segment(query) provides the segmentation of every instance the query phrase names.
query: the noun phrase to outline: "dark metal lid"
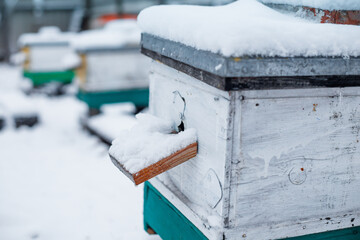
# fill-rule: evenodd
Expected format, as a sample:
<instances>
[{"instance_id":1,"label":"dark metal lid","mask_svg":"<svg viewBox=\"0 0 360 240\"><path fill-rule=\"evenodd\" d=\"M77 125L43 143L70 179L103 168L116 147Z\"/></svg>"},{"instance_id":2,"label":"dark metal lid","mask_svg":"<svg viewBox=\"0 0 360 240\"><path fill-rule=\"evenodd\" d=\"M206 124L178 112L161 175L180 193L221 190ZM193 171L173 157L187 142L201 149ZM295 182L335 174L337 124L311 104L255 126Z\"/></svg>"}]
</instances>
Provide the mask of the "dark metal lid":
<instances>
[{"instance_id":1,"label":"dark metal lid","mask_svg":"<svg viewBox=\"0 0 360 240\"><path fill-rule=\"evenodd\" d=\"M360 57L347 57L271 57L245 56L236 58L223 56L212 52L200 50L172 41L148 34L143 33L141 41L142 53L169 66L194 77L210 85L223 90L262 89L298 88L321 87L335 87L360 86Z\"/></svg>"}]
</instances>

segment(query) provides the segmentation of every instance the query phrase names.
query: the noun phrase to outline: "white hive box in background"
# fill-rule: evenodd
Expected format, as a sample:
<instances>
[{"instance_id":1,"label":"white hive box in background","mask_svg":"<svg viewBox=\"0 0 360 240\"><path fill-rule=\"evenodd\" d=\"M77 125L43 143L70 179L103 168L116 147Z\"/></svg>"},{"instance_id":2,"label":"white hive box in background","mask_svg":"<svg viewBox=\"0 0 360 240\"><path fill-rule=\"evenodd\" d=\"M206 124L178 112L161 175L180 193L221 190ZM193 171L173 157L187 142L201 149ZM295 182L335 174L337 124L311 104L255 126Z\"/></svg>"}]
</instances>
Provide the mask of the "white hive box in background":
<instances>
[{"instance_id":1,"label":"white hive box in background","mask_svg":"<svg viewBox=\"0 0 360 240\"><path fill-rule=\"evenodd\" d=\"M70 40L74 37L74 33L63 33L56 27L42 27L38 33L29 33L21 35L19 39L19 44L22 49L22 51L25 55L24 71L35 72L52 72L69 70L64 64L64 57L67 55L73 53L69 45Z\"/></svg>"},{"instance_id":2,"label":"white hive box in background","mask_svg":"<svg viewBox=\"0 0 360 240\"><path fill-rule=\"evenodd\" d=\"M198 150L196 157L150 180L151 184L168 203L176 208L206 239L279 239L318 234L316 238L329 231L328 238L340 236L346 239L357 239L360 222L360 145L359 141L360 101L360 41L355 37L360 35L360 29L354 26L320 25L280 14L253 0L245 0L223 7L162 6L149 8L139 15L140 25L145 32L142 36L142 52L153 59L150 77L150 113L160 118L173 121L174 126L184 125L185 129L192 128L197 130ZM154 220L152 215L161 214L148 208L159 209L149 201L145 192L144 223L164 238L170 232L162 227L167 220ZM222 14L221 25L217 21L216 14ZM175 231L173 236L181 235L181 230Z\"/></svg>"},{"instance_id":3,"label":"white hive box in background","mask_svg":"<svg viewBox=\"0 0 360 240\"><path fill-rule=\"evenodd\" d=\"M71 44L81 59L77 72L78 84L79 87L78 98L86 102L90 109L100 109L101 105L110 103L131 102L135 104L139 109L148 106L149 87L148 75L150 60L141 55L139 45L141 32L138 28L135 20L116 20L108 23L103 29L86 31L80 34L73 40Z\"/></svg>"},{"instance_id":4,"label":"white hive box in background","mask_svg":"<svg viewBox=\"0 0 360 240\"><path fill-rule=\"evenodd\" d=\"M72 46L81 57L82 61L80 68L78 70L79 88L87 92L97 92L139 88L148 88L148 78L149 60L140 54L139 41L140 43L140 31L137 26L135 20L117 20L108 23L103 29L86 31L78 35L72 42Z\"/></svg>"},{"instance_id":5,"label":"white hive box in background","mask_svg":"<svg viewBox=\"0 0 360 240\"><path fill-rule=\"evenodd\" d=\"M97 92L118 90L131 89L137 89L148 88L149 83L148 80L149 60L140 54L140 49L137 47L124 47L117 49L102 49L78 51L82 56L83 69L79 69L79 85L80 89L89 92Z\"/></svg>"}]
</instances>

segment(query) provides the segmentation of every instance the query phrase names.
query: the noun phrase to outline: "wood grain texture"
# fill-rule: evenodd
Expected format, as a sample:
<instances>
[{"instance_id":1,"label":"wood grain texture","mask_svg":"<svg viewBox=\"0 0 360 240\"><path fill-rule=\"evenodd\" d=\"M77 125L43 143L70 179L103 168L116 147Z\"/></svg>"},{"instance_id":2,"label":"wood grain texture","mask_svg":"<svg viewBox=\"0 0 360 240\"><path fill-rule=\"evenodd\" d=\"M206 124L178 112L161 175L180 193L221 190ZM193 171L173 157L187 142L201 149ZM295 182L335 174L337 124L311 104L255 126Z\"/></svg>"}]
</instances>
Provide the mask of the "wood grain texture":
<instances>
[{"instance_id":1,"label":"wood grain texture","mask_svg":"<svg viewBox=\"0 0 360 240\"><path fill-rule=\"evenodd\" d=\"M229 234L229 239L237 239L238 234L245 235L244 239L278 239L359 226L360 198L360 165L360 147L359 142L360 130L360 96L354 96L354 91L338 89L333 90L317 89L318 93L321 97L309 94L311 91L298 90L287 96L283 93L277 92L267 93L272 98L262 98L263 93L252 93L252 98L244 98L239 100L241 105L241 118L234 121L241 124L240 153L233 156L233 173L231 187L232 194L236 196L230 206L232 213L232 234Z\"/></svg>"},{"instance_id":2,"label":"wood grain texture","mask_svg":"<svg viewBox=\"0 0 360 240\"><path fill-rule=\"evenodd\" d=\"M224 208L228 208L226 203L228 203L228 189L226 183L227 179L231 170L230 165L226 163L231 161L231 152L226 150L231 143L232 129L230 104L231 100L229 93L210 86L191 77L183 73L170 68L158 62L154 62L151 70L150 79L150 111L153 115L170 120L179 125L180 118L179 114L184 112L184 120L183 121L185 128L195 128L197 132L199 146L198 147L198 155L194 158L162 174L155 178L162 183L176 195L180 202L185 204L178 207L187 218L191 219L195 226L203 231L206 236L217 236L219 233L218 229L214 230L213 222L218 226L222 226L224 222L223 215ZM185 100L187 106L184 111L184 106L174 94L177 90ZM190 211L185 210L182 206L187 205ZM208 216L212 216L211 219L216 221L209 221ZM161 189L161 193L168 197ZM194 212L197 217L192 217Z\"/></svg>"},{"instance_id":3,"label":"wood grain texture","mask_svg":"<svg viewBox=\"0 0 360 240\"><path fill-rule=\"evenodd\" d=\"M133 174L128 171L120 162L110 155L111 158L115 165L130 179L137 185L138 185L164 172L169 170L190 159L196 156L197 152L197 143L195 142L167 157L162 159L154 164L151 165Z\"/></svg>"},{"instance_id":4,"label":"wood grain texture","mask_svg":"<svg viewBox=\"0 0 360 240\"><path fill-rule=\"evenodd\" d=\"M28 70L30 69L30 47L28 46L26 46L22 48L21 51L25 56L25 59L23 63L23 70L27 71Z\"/></svg>"},{"instance_id":5,"label":"wood grain texture","mask_svg":"<svg viewBox=\"0 0 360 240\"><path fill-rule=\"evenodd\" d=\"M79 80L79 84L81 88L82 87L86 84L87 72L87 58L86 54L80 54L81 63L79 67L76 70L76 75Z\"/></svg>"}]
</instances>

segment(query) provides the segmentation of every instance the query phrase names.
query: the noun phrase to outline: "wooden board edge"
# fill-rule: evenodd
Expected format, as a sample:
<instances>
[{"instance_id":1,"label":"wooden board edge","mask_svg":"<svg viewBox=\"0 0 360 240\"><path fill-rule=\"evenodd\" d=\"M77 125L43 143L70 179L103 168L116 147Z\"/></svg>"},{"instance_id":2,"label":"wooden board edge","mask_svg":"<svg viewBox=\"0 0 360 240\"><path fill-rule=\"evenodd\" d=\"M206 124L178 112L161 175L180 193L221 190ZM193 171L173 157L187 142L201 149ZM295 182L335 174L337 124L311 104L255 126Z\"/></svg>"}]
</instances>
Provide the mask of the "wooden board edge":
<instances>
[{"instance_id":1,"label":"wooden board edge","mask_svg":"<svg viewBox=\"0 0 360 240\"><path fill-rule=\"evenodd\" d=\"M111 160L116 167L127 177L133 182L136 184L134 179L133 174L132 174L120 163L110 154L109 155Z\"/></svg>"},{"instance_id":2,"label":"wooden board edge","mask_svg":"<svg viewBox=\"0 0 360 240\"><path fill-rule=\"evenodd\" d=\"M179 165L184 162L193 158L197 155L198 146L197 142L195 142L176 152L167 157L162 159L154 164L151 165L145 168L134 174L133 174L135 185L138 185L170 169Z\"/></svg>"},{"instance_id":3,"label":"wooden board edge","mask_svg":"<svg viewBox=\"0 0 360 240\"><path fill-rule=\"evenodd\" d=\"M197 142L190 144L184 148L179 150L167 157L162 159L159 161L133 174L131 173L119 162L110 153L109 155L114 165L127 177L133 182L138 185L166 171L181 164L197 155L198 146Z\"/></svg>"}]
</instances>

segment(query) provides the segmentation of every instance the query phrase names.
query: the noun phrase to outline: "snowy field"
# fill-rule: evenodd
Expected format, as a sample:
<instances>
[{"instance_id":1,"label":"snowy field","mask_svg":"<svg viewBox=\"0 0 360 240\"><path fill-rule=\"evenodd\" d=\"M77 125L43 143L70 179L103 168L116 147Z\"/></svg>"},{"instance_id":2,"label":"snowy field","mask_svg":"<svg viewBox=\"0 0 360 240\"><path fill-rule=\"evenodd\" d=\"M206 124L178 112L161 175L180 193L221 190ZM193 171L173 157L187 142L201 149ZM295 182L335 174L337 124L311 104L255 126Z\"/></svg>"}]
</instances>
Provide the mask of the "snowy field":
<instances>
[{"instance_id":1,"label":"snowy field","mask_svg":"<svg viewBox=\"0 0 360 240\"><path fill-rule=\"evenodd\" d=\"M143 229L142 220L143 186L135 187L111 162L108 156L108 147L82 130L78 120L87 108L71 94L62 97L48 97L41 95L34 95L26 97L27 101L40 117L40 124L33 128L23 127L16 129L9 123L0 133L0 239L8 240L35 239L58 240L85 239L161 239L157 236L149 236ZM20 76L20 69L0 64L0 96L11 92L14 96L21 95L20 86L25 83ZM6 100L0 98L0 107L8 105L8 101L16 101L16 97Z\"/></svg>"}]
</instances>

